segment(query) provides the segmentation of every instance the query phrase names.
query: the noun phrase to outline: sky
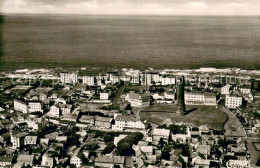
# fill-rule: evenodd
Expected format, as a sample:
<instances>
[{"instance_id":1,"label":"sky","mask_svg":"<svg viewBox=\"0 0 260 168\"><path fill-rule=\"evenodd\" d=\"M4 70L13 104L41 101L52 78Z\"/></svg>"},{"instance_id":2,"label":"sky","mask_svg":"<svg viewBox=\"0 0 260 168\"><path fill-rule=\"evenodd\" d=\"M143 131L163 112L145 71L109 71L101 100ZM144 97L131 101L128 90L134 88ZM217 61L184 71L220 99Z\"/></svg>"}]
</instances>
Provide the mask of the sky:
<instances>
[{"instance_id":1,"label":"sky","mask_svg":"<svg viewBox=\"0 0 260 168\"><path fill-rule=\"evenodd\" d=\"M260 15L260 0L0 0L0 13L15 13L38 14L79 14L102 15Z\"/></svg>"}]
</instances>

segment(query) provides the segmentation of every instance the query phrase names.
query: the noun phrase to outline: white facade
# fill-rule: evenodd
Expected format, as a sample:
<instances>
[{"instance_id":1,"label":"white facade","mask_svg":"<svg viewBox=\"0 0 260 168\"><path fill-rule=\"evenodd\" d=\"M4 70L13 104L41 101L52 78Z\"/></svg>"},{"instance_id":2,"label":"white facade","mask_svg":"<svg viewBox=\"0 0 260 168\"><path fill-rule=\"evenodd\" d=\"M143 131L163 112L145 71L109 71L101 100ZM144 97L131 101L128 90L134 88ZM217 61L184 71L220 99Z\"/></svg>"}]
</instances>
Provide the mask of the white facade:
<instances>
[{"instance_id":1,"label":"white facade","mask_svg":"<svg viewBox=\"0 0 260 168\"><path fill-rule=\"evenodd\" d=\"M28 111L29 113L36 112L43 112L42 105L42 103L40 102L28 102Z\"/></svg>"},{"instance_id":2,"label":"white facade","mask_svg":"<svg viewBox=\"0 0 260 168\"><path fill-rule=\"evenodd\" d=\"M77 167L81 167L82 165L82 160L77 156L81 148L78 148L73 154L71 158L70 159L70 163L76 166Z\"/></svg>"},{"instance_id":3,"label":"white facade","mask_svg":"<svg viewBox=\"0 0 260 168\"><path fill-rule=\"evenodd\" d=\"M229 108L234 109L242 105L242 97L234 95L226 95L225 102L225 106Z\"/></svg>"},{"instance_id":4,"label":"white facade","mask_svg":"<svg viewBox=\"0 0 260 168\"><path fill-rule=\"evenodd\" d=\"M247 160L229 160L226 164L227 167L230 168L235 168L233 167L240 168L249 167L250 166L250 162Z\"/></svg>"},{"instance_id":5,"label":"white facade","mask_svg":"<svg viewBox=\"0 0 260 168\"><path fill-rule=\"evenodd\" d=\"M86 84L90 86L94 86L95 84L95 76L83 76L82 80L83 84Z\"/></svg>"},{"instance_id":6,"label":"white facade","mask_svg":"<svg viewBox=\"0 0 260 168\"><path fill-rule=\"evenodd\" d=\"M27 113L28 111L28 107L26 102L18 100L14 100L14 110L19 111L23 113Z\"/></svg>"},{"instance_id":7,"label":"white facade","mask_svg":"<svg viewBox=\"0 0 260 168\"><path fill-rule=\"evenodd\" d=\"M230 91L231 85L228 84L222 87L221 88L221 94L224 95L229 95L230 93Z\"/></svg>"},{"instance_id":8,"label":"white facade","mask_svg":"<svg viewBox=\"0 0 260 168\"><path fill-rule=\"evenodd\" d=\"M240 92L244 95L248 95L251 94L251 88L249 87L241 87L239 88Z\"/></svg>"},{"instance_id":9,"label":"white facade","mask_svg":"<svg viewBox=\"0 0 260 168\"><path fill-rule=\"evenodd\" d=\"M139 129L145 129L145 125L140 121L136 120L137 119L131 116L122 115L118 115L115 119L115 124L112 128L116 130L122 130L126 128Z\"/></svg>"},{"instance_id":10,"label":"white facade","mask_svg":"<svg viewBox=\"0 0 260 168\"><path fill-rule=\"evenodd\" d=\"M100 100L108 100L111 94L111 91L107 92L101 92L100 95Z\"/></svg>"},{"instance_id":11,"label":"white facade","mask_svg":"<svg viewBox=\"0 0 260 168\"><path fill-rule=\"evenodd\" d=\"M48 115L52 117L58 117L56 118L60 117L61 113L60 115L60 109L57 104L55 105L54 105L50 107L50 111L49 111Z\"/></svg>"},{"instance_id":12,"label":"white facade","mask_svg":"<svg viewBox=\"0 0 260 168\"><path fill-rule=\"evenodd\" d=\"M63 84L76 84L78 81L78 74L76 73L71 73L63 72L61 73L60 74L60 79Z\"/></svg>"},{"instance_id":13,"label":"white facade","mask_svg":"<svg viewBox=\"0 0 260 168\"><path fill-rule=\"evenodd\" d=\"M163 76L161 79L162 86L163 85L174 85L176 81L175 82L175 77L171 76Z\"/></svg>"},{"instance_id":14,"label":"white facade","mask_svg":"<svg viewBox=\"0 0 260 168\"><path fill-rule=\"evenodd\" d=\"M213 93L205 93L189 92L185 92L184 96L185 102L185 104L190 105L213 105L213 106L217 105L217 99L215 94Z\"/></svg>"},{"instance_id":15,"label":"white facade","mask_svg":"<svg viewBox=\"0 0 260 168\"><path fill-rule=\"evenodd\" d=\"M37 143L37 136L25 136L24 143L24 145L36 145Z\"/></svg>"}]
</instances>

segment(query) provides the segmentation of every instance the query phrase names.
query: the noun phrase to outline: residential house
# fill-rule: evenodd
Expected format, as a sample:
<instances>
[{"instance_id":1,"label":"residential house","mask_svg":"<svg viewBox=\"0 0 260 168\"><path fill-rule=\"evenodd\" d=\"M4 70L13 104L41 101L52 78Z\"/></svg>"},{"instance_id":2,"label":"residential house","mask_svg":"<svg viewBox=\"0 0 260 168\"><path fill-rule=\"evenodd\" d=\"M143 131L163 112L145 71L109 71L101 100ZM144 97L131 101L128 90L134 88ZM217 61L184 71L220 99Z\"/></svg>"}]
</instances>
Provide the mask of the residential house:
<instances>
[{"instance_id":1,"label":"residential house","mask_svg":"<svg viewBox=\"0 0 260 168\"><path fill-rule=\"evenodd\" d=\"M34 155L30 155L20 154L19 156L18 154L17 163L22 163L26 166L31 166L32 168L34 161Z\"/></svg>"},{"instance_id":2,"label":"residential house","mask_svg":"<svg viewBox=\"0 0 260 168\"><path fill-rule=\"evenodd\" d=\"M96 117L95 120L95 125L96 127L111 128L112 121L113 119L112 118L104 117Z\"/></svg>"},{"instance_id":3,"label":"residential house","mask_svg":"<svg viewBox=\"0 0 260 168\"><path fill-rule=\"evenodd\" d=\"M7 167L12 165L13 160L13 156L0 156L0 166L3 167Z\"/></svg>"},{"instance_id":4,"label":"residential house","mask_svg":"<svg viewBox=\"0 0 260 168\"><path fill-rule=\"evenodd\" d=\"M82 165L82 161L78 156L78 154L81 148L78 148L73 154L71 158L70 159L70 163L76 166L77 167L81 167Z\"/></svg>"},{"instance_id":5,"label":"residential house","mask_svg":"<svg viewBox=\"0 0 260 168\"><path fill-rule=\"evenodd\" d=\"M112 129L116 130L133 129L145 129L145 125L139 120L138 121L135 117L128 115L117 115L115 119L115 125L112 126Z\"/></svg>"},{"instance_id":6,"label":"residential house","mask_svg":"<svg viewBox=\"0 0 260 168\"><path fill-rule=\"evenodd\" d=\"M116 165L120 167L120 168L124 168L125 166L125 160L126 160L125 156L113 156L103 155L99 155L95 160L95 166L97 167L110 168L115 166Z\"/></svg>"},{"instance_id":7,"label":"residential house","mask_svg":"<svg viewBox=\"0 0 260 168\"><path fill-rule=\"evenodd\" d=\"M162 137L163 140L168 142L170 134L170 130L166 129L162 129L156 128L153 130L153 141L155 141L159 142Z\"/></svg>"},{"instance_id":8,"label":"residential house","mask_svg":"<svg viewBox=\"0 0 260 168\"><path fill-rule=\"evenodd\" d=\"M36 136L25 136L24 143L24 145L36 145L37 143L37 141L38 137Z\"/></svg>"}]
</instances>

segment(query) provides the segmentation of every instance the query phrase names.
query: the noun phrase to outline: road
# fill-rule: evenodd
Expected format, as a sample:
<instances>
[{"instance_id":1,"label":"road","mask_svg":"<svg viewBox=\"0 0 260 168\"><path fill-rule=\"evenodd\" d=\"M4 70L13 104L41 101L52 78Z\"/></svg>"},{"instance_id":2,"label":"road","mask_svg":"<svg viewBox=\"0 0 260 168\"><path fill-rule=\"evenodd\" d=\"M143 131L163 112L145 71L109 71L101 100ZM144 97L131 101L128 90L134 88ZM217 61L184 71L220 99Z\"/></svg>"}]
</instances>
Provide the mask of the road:
<instances>
[{"instance_id":1,"label":"road","mask_svg":"<svg viewBox=\"0 0 260 168\"><path fill-rule=\"evenodd\" d=\"M227 122L225 124L224 128L226 131L225 135L228 136L232 136L247 137L246 131L245 130L242 124L241 123L233 113L229 110L223 107L222 110L227 114L229 118Z\"/></svg>"}]
</instances>

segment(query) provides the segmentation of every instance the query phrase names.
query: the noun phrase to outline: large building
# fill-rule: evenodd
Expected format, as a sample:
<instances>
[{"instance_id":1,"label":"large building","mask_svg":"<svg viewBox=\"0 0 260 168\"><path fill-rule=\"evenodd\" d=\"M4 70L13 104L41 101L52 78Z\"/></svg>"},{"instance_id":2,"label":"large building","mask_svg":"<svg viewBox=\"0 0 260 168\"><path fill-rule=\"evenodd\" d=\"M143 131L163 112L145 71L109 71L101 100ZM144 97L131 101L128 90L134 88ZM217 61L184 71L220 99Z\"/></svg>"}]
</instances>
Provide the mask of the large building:
<instances>
[{"instance_id":1,"label":"large building","mask_svg":"<svg viewBox=\"0 0 260 168\"><path fill-rule=\"evenodd\" d=\"M221 94L224 95L229 95L230 94L230 90L231 86L232 85L228 84L222 87L221 88Z\"/></svg>"},{"instance_id":2,"label":"large building","mask_svg":"<svg viewBox=\"0 0 260 168\"><path fill-rule=\"evenodd\" d=\"M82 79L83 84L86 84L90 86L94 86L95 84L95 76L83 76Z\"/></svg>"},{"instance_id":3,"label":"large building","mask_svg":"<svg viewBox=\"0 0 260 168\"><path fill-rule=\"evenodd\" d=\"M64 72L60 73L60 79L63 84L71 84L75 85L78 81L78 74L76 73L71 73Z\"/></svg>"},{"instance_id":4,"label":"large building","mask_svg":"<svg viewBox=\"0 0 260 168\"><path fill-rule=\"evenodd\" d=\"M185 104L188 105L209 105L216 106L217 104L217 98L215 93L207 92L206 93L200 92L185 92Z\"/></svg>"},{"instance_id":5,"label":"large building","mask_svg":"<svg viewBox=\"0 0 260 168\"><path fill-rule=\"evenodd\" d=\"M115 124L112 128L115 130L133 129L145 129L145 125L140 121L135 118L135 117L128 115L117 115L115 119Z\"/></svg>"},{"instance_id":6,"label":"large building","mask_svg":"<svg viewBox=\"0 0 260 168\"><path fill-rule=\"evenodd\" d=\"M43 114L43 104L41 102L37 101L32 101L28 102L28 111L29 113L36 112L42 112Z\"/></svg>"},{"instance_id":7,"label":"large building","mask_svg":"<svg viewBox=\"0 0 260 168\"><path fill-rule=\"evenodd\" d=\"M226 95L225 101L225 105L226 107L231 109L235 109L240 106L241 106L243 102L242 98L243 99L241 96L233 95Z\"/></svg>"},{"instance_id":8,"label":"large building","mask_svg":"<svg viewBox=\"0 0 260 168\"><path fill-rule=\"evenodd\" d=\"M15 99L14 102L14 110L19 111L23 113L27 113L28 111L28 107L27 102Z\"/></svg>"},{"instance_id":9,"label":"large building","mask_svg":"<svg viewBox=\"0 0 260 168\"><path fill-rule=\"evenodd\" d=\"M133 107L146 107L150 105L150 92L140 93L136 93L133 91L131 91L126 95L125 100L128 101L131 105Z\"/></svg>"}]
</instances>

